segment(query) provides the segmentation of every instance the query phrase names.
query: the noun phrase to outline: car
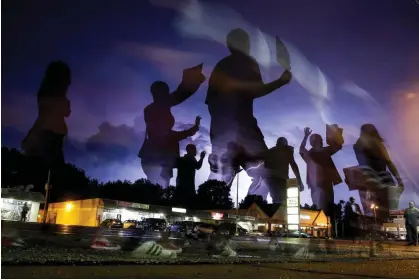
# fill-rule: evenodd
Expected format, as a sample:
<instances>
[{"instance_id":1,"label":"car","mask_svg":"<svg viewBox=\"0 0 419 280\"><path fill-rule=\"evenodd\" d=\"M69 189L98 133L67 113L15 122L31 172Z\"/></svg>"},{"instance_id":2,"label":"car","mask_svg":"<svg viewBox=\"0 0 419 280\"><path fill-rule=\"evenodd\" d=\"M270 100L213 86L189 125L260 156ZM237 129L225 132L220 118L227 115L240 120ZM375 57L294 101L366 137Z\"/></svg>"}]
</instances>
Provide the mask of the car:
<instances>
[{"instance_id":1,"label":"car","mask_svg":"<svg viewBox=\"0 0 419 280\"><path fill-rule=\"evenodd\" d=\"M100 227L111 228L123 228L123 224L120 220L116 219L105 219L100 225Z\"/></svg>"},{"instance_id":2,"label":"car","mask_svg":"<svg viewBox=\"0 0 419 280\"><path fill-rule=\"evenodd\" d=\"M139 227L147 231L166 231L167 227L167 224L165 220L160 218L146 218L141 221Z\"/></svg>"},{"instance_id":3,"label":"car","mask_svg":"<svg viewBox=\"0 0 419 280\"><path fill-rule=\"evenodd\" d=\"M173 223L168 226L168 231L173 232L192 232L194 228L194 222L190 221L178 221Z\"/></svg>"},{"instance_id":4,"label":"car","mask_svg":"<svg viewBox=\"0 0 419 280\"><path fill-rule=\"evenodd\" d=\"M215 232L217 227L216 225L206 223L198 222L199 223L194 223L194 225L193 232L199 234L211 234Z\"/></svg>"},{"instance_id":5,"label":"car","mask_svg":"<svg viewBox=\"0 0 419 280\"><path fill-rule=\"evenodd\" d=\"M222 223L217 227L217 231L221 233L221 234L230 235L235 235L236 233L236 223ZM239 225L237 225L237 227L238 235L242 236L244 235L248 235L248 231L249 230L245 229Z\"/></svg>"},{"instance_id":6,"label":"car","mask_svg":"<svg viewBox=\"0 0 419 280\"><path fill-rule=\"evenodd\" d=\"M251 230L253 231L249 231L249 235L252 236L266 236L266 233L258 231L259 230Z\"/></svg>"},{"instance_id":7,"label":"car","mask_svg":"<svg viewBox=\"0 0 419 280\"><path fill-rule=\"evenodd\" d=\"M136 220L127 220L123 222L123 228L140 228L141 226L140 222Z\"/></svg>"},{"instance_id":8,"label":"car","mask_svg":"<svg viewBox=\"0 0 419 280\"><path fill-rule=\"evenodd\" d=\"M300 238L311 238L312 236L306 233L301 231L295 230L296 231L291 231L282 233L280 236L283 237Z\"/></svg>"}]
</instances>

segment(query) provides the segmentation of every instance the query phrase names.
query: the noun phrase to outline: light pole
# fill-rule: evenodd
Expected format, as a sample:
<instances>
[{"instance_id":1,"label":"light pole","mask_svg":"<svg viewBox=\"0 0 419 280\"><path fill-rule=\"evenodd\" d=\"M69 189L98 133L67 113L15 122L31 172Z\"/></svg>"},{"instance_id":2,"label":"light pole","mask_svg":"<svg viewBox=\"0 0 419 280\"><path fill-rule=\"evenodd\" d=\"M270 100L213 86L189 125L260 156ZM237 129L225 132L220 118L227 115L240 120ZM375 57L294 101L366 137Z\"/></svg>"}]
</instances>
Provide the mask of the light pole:
<instances>
[{"instance_id":1,"label":"light pole","mask_svg":"<svg viewBox=\"0 0 419 280\"><path fill-rule=\"evenodd\" d=\"M237 237L239 235L238 232L239 213L239 204L238 200L239 188L239 173L244 170L242 169L238 169L240 170L236 171L237 178L236 191L236 229L235 233Z\"/></svg>"},{"instance_id":2,"label":"light pole","mask_svg":"<svg viewBox=\"0 0 419 280\"><path fill-rule=\"evenodd\" d=\"M371 208L373 211L374 215L375 225L377 223L376 214L376 209L378 209L378 206L374 204L373 205L372 203Z\"/></svg>"}]
</instances>

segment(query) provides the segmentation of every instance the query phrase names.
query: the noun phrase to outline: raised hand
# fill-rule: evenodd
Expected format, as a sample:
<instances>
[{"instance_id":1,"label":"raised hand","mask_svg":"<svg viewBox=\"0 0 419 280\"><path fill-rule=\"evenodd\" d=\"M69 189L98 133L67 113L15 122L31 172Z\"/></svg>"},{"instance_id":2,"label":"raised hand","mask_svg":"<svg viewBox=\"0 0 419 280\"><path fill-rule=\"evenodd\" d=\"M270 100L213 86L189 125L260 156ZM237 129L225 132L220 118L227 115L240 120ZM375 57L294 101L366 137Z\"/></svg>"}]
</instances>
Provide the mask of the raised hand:
<instances>
[{"instance_id":1,"label":"raised hand","mask_svg":"<svg viewBox=\"0 0 419 280\"><path fill-rule=\"evenodd\" d=\"M285 70L281 76L280 79L281 80L286 84L288 84L292 79L292 74L289 70Z\"/></svg>"},{"instance_id":2,"label":"raised hand","mask_svg":"<svg viewBox=\"0 0 419 280\"><path fill-rule=\"evenodd\" d=\"M307 127L304 129L304 133L305 137L308 137L312 132L313 131L309 128Z\"/></svg>"},{"instance_id":3,"label":"raised hand","mask_svg":"<svg viewBox=\"0 0 419 280\"><path fill-rule=\"evenodd\" d=\"M201 158L204 158L206 154L205 150L204 152L203 150L200 155Z\"/></svg>"}]
</instances>

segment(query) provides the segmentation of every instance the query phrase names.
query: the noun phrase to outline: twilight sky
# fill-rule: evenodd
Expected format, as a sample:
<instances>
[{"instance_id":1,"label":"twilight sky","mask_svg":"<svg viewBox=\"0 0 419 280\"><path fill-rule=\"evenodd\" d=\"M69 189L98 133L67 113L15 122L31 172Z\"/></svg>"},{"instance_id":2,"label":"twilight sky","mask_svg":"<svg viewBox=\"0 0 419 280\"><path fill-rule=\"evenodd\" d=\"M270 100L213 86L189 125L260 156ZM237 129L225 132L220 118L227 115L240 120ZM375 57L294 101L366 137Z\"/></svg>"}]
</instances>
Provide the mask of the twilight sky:
<instances>
[{"instance_id":1,"label":"twilight sky","mask_svg":"<svg viewBox=\"0 0 419 280\"><path fill-rule=\"evenodd\" d=\"M298 148L305 126L310 126L314 131L325 135L325 123L337 123L344 128L345 148L333 157L339 170L356 164L352 146L359 134L359 127L364 123L374 123L383 135L390 153L405 180L406 189L399 207L406 207L408 199L419 201L419 149L417 145L419 136L419 5L413 0L320 0L316 1L302 0L234 0L188 1L163 0L85 1L75 0L49 1L14 0L2 2L2 146L17 147L36 117L36 94L46 66L52 60L64 60L71 66L73 76L69 94L72 105L72 115L68 118L69 136L65 146L67 160L86 170L88 175L105 181L119 179L135 180L143 176L139 160L136 156L144 138L143 108L152 101L149 88L154 80L165 80L173 90L180 81L183 69L204 62L204 73L208 79L214 64L229 52L224 45L226 35L231 28L243 27L251 34L252 54L260 63L264 80L268 82L281 75L283 70L276 64L273 37L278 36L284 40L291 53L291 62L294 78L291 84L255 102L255 114L269 147L273 146L279 136L286 136L290 143ZM183 149L189 141L196 143L200 149L211 150L208 134L209 116L204 100L208 83L204 83L196 94L173 110L179 128L192 124L196 115L203 116L203 126L198 135L180 144ZM336 201L358 195L343 184L335 187ZM239 199L245 197L250 180L246 175L240 175ZM197 175L197 184L202 183L210 173L207 161ZM302 192L302 203L311 204L310 191ZM305 165L297 153L296 160L305 179ZM235 201L237 190L233 189L231 194Z\"/></svg>"}]
</instances>

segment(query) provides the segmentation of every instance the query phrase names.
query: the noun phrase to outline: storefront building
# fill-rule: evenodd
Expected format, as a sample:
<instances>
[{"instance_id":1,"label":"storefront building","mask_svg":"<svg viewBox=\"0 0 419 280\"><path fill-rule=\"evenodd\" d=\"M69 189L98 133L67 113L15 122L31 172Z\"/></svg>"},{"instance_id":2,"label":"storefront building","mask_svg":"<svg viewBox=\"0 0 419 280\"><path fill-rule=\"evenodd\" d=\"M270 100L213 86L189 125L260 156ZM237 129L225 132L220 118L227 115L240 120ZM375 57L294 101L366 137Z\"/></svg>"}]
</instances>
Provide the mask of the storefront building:
<instances>
[{"instance_id":1,"label":"storefront building","mask_svg":"<svg viewBox=\"0 0 419 280\"><path fill-rule=\"evenodd\" d=\"M44 198L43 194L36 192L25 191L21 190L17 190L2 188L1 195L2 200L1 215L1 219L3 220L20 221L21 219L22 209L25 203L28 206L29 210L26 216L26 222L37 222L38 215L40 204L44 202Z\"/></svg>"},{"instance_id":2,"label":"storefront building","mask_svg":"<svg viewBox=\"0 0 419 280\"><path fill-rule=\"evenodd\" d=\"M122 221L133 220L140 221L147 218L158 218L165 219L167 223L172 223L176 221L194 221L198 222L202 220L214 220L209 212L203 211L195 211L177 207L168 207L121 201L96 198L91 199L53 203L49 204L47 216L47 222L55 224L72 225L98 227L105 219L117 219Z\"/></svg>"}]
</instances>

